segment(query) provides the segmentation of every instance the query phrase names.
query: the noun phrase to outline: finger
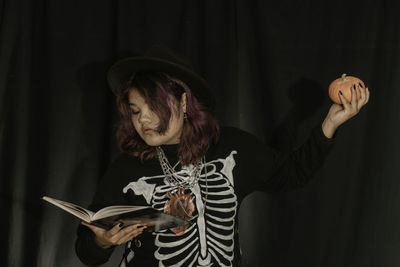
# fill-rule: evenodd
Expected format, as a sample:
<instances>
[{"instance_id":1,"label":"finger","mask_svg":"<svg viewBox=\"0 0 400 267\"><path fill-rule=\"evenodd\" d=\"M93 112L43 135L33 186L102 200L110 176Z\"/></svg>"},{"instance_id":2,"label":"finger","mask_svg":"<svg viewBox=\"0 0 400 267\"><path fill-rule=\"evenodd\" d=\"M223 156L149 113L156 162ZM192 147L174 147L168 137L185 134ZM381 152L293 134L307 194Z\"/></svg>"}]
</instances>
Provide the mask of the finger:
<instances>
[{"instance_id":1,"label":"finger","mask_svg":"<svg viewBox=\"0 0 400 267\"><path fill-rule=\"evenodd\" d=\"M135 238L142 234L144 230L144 228L140 228L138 229L137 229L131 232L127 235L123 236L118 242L118 244L122 244L127 242L133 239L134 238Z\"/></svg>"},{"instance_id":2,"label":"finger","mask_svg":"<svg viewBox=\"0 0 400 267\"><path fill-rule=\"evenodd\" d=\"M118 245L121 244L120 240L129 233L130 226L123 228L123 223L118 223L112 228L104 234L104 238L109 242L114 245Z\"/></svg>"},{"instance_id":3,"label":"finger","mask_svg":"<svg viewBox=\"0 0 400 267\"><path fill-rule=\"evenodd\" d=\"M130 233L130 234L126 236L125 240L121 240L124 241L124 243L137 237L143 233L143 232L147 227L148 226L144 226L140 228L138 228Z\"/></svg>"},{"instance_id":4,"label":"finger","mask_svg":"<svg viewBox=\"0 0 400 267\"><path fill-rule=\"evenodd\" d=\"M126 227L132 225L138 225L142 223L143 222L139 219L128 219L130 220L125 220L123 221L124 225L124 227Z\"/></svg>"},{"instance_id":5,"label":"finger","mask_svg":"<svg viewBox=\"0 0 400 267\"><path fill-rule=\"evenodd\" d=\"M351 92L351 106L353 110L357 110L358 102L356 89L356 85L354 83L353 86L350 88L352 89Z\"/></svg>"},{"instance_id":6,"label":"finger","mask_svg":"<svg viewBox=\"0 0 400 267\"><path fill-rule=\"evenodd\" d=\"M84 221L81 221L81 224L86 226L88 227L92 226L90 224Z\"/></svg>"},{"instance_id":7,"label":"finger","mask_svg":"<svg viewBox=\"0 0 400 267\"><path fill-rule=\"evenodd\" d=\"M141 231L143 231L146 227L147 229L147 226L142 224L134 224L136 225L131 225L125 228L121 231L121 235L128 235L132 232L140 230Z\"/></svg>"},{"instance_id":8,"label":"finger","mask_svg":"<svg viewBox=\"0 0 400 267\"><path fill-rule=\"evenodd\" d=\"M143 227L131 226L129 227L128 227L113 237L115 244L122 244L136 237L142 233L146 227L142 226Z\"/></svg>"},{"instance_id":9,"label":"finger","mask_svg":"<svg viewBox=\"0 0 400 267\"><path fill-rule=\"evenodd\" d=\"M341 91L340 90L338 95L341 100L342 106L343 104L344 109L348 110L350 109L350 105L343 95Z\"/></svg>"},{"instance_id":10,"label":"finger","mask_svg":"<svg viewBox=\"0 0 400 267\"><path fill-rule=\"evenodd\" d=\"M362 85L360 82L358 88L360 92L360 99L358 103L358 108L361 108L364 104L365 106L366 100L366 90Z\"/></svg>"},{"instance_id":11,"label":"finger","mask_svg":"<svg viewBox=\"0 0 400 267\"><path fill-rule=\"evenodd\" d=\"M107 235L109 236L113 236L117 234L119 232L120 232L124 224L121 222L122 223L118 223L114 225L111 229L107 231Z\"/></svg>"},{"instance_id":12,"label":"finger","mask_svg":"<svg viewBox=\"0 0 400 267\"><path fill-rule=\"evenodd\" d=\"M131 225L126 227L122 229L117 233L113 236L112 237L113 240L119 240L124 237L129 235L133 232L141 229L144 228L143 225L137 224L133 225Z\"/></svg>"}]
</instances>

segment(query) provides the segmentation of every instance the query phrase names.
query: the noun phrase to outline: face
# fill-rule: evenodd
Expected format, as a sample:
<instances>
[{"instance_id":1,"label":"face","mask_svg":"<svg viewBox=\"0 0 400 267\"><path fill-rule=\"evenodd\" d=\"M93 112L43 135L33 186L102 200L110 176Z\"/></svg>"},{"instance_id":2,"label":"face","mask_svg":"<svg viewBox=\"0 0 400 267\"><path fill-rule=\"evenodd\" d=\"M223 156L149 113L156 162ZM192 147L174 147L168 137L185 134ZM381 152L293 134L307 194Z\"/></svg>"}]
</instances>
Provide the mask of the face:
<instances>
[{"instance_id":1,"label":"face","mask_svg":"<svg viewBox=\"0 0 400 267\"><path fill-rule=\"evenodd\" d=\"M147 145L152 146L156 146L170 144L179 144L184 122L183 114L186 110L186 93L183 94L180 103L177 103L177 113L173 109L172 112L168 128L165 133L161 134L157 131L159 122L159 118L151 109L141 94L133 87L129 92L128 99L132 114L131 119L135 129L137 132Z\"/></svg>"}]
</instances>

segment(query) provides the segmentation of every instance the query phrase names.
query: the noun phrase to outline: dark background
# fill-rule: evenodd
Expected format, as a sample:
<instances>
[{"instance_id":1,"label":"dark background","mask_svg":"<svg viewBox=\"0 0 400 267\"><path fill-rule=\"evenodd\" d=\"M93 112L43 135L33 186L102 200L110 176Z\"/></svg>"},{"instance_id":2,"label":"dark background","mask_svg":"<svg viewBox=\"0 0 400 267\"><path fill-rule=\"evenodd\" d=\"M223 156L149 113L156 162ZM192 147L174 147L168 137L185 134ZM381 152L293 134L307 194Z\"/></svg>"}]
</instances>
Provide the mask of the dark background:
<instances>
[{"instance_id":1,"label":"dark background","mask_svg":"<svg viewBox=\"0 0 400 267\"><path fill-rule=\"evenodd\" d=\"M115 137L117 118L113 95L107 86L105 78L107 68L118 59L143 53L152 44L167 45L187 57L215 90L218 102L217 115L221 124L236 126L253 133L273 147L288 151L299 145L313 126L322 121L330 106L327 89L330 82L344 73L358 76L366 82L371 92L370 102L358 115L339 129L336 144L323 167L307 187L294 192L270 195L255 193L246 199L240 210L240 227L244 266L361 266L400 266L400 260L400 123L400 64L400 10L398 1L321 1L317 0L237 1L194 0L190 1L147 1L1 0L0 5L0 178L1 237L0 266L81 266L73 250L77 219L41 201L40 196L47 195L84 205L89 205L98 181L117 151ZM112 260L117 263L120 256L117 251Z\"/></svg>"}]
</instances>

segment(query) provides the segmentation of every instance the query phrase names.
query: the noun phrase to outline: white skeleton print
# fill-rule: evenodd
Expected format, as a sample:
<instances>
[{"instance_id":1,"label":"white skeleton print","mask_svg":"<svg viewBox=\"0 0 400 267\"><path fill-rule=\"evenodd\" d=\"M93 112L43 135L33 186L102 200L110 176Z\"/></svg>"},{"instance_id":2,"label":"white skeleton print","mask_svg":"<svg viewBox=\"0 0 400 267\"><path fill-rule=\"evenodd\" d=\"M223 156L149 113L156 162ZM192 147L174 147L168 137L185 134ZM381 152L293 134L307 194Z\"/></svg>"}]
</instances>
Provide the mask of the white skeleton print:
<instances>
[{"instance_id":1,"label":"white skeleton print","mask_svg":"<svg viewBox=\"0 0 400 267\"><path fill-rule=\"evenodd\" d=\"M234 240L235 218L237 210L237 198L235 192L232 172L235 165L234 155L237 151L233 151L224 159L217 159L203 164L200 179L191 189L186 190L193 201L195 208L190 221L194 223L178 236L174 231L166 230L156 233L155 242L156 249L155 257L159 262L159 266L209 266L213 265L224 266L232 266L234 255ZM164 175L148 177L142 177L135 182L131 182L122 190L126 194L130 188L137 195L142 195L151 206L158 210L163 210L168 199L167 192L179 192L177 187L166 182ZM187 178L193 166L185 166L175 174Z\"/></svg>"}]
</instances>

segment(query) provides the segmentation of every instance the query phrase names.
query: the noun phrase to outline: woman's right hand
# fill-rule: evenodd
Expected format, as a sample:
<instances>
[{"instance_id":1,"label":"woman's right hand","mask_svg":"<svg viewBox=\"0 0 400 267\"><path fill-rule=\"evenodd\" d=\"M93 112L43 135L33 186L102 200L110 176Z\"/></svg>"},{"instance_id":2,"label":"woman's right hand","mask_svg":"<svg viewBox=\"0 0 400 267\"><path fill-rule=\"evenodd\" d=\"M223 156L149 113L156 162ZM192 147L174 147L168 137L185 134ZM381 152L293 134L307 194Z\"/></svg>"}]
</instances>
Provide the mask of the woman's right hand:
<instances>
[{"instance_id":1,"label":"woman's right hand","mask_svg":"<svg viewBox=\"0 0 400 267\"><path fill-rule=\"evenodd\" d=\"M145 225L141 224L135 224L124 227L122 223L117 224L112 228L108 230L92 225L82 221L82 224L90 228L95 235L95 240L98 245L103 248L109 248L112 246L119 245L125 243L134 238L140 235L146 227Z\"/></svg>"}]
</instances>

